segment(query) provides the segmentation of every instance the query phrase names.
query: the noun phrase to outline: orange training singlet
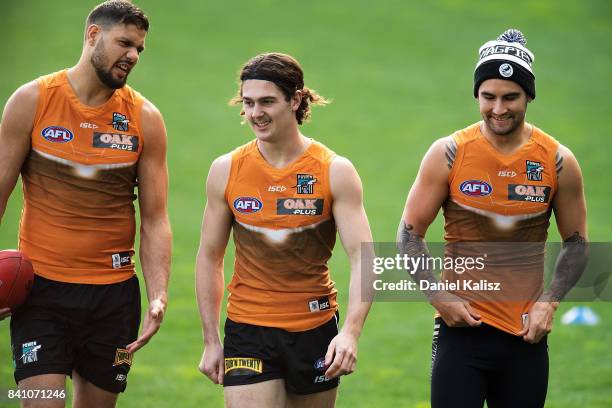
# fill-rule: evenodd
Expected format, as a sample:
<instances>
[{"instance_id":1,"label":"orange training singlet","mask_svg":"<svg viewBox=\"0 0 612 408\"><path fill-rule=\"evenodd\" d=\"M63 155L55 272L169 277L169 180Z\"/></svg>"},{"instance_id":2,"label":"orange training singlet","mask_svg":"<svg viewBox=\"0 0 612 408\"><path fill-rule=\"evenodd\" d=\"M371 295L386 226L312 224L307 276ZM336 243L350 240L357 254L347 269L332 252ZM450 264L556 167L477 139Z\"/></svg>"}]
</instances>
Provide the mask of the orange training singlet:
<instances>
[{"instance_id":1,"label":"orange training singlet","mask_svg":"<svg viewBox=\"0 0 612 408\"><path fill-rule=\"evenodd\" d=\"M128 86L116 90L107 102L97 107L84 106L73 92L65 70L38 79L40 95L31 138L31 150L21 170L24 194L24 207L20 226L19 247L32 259L36 274L52 280L72 283L99 284L116 283L130 278L135 273L133 264L135 227L134 191L137 181L137 163L144 144L140 118L143 101L142 96Z\"/></svg>"},{"instance_id":2,"label":"orange training singlet","mask_svg":"<svg viewBox=\"0 0 612 408\"><path fill-rule=\"evenodd\" d=\"M446 256L455 257L459 256L484 257L484 269L471 268L459 275L453 271L445 270L442 278L448 281L470 281L470 285L454 292L471 303L484 322L509 333L516 334L522 329L528 310L541 294L543 289L544 249L554 196L557 188L556 158L559 142L534 126L530 139L514 153L506 155L496 150L480 131L479 122L453 134L454 144L450 154L454 159L449 178L449 196L443 206L445 221ZM494 289L495 283L499 283L499 290Z\"/></svg>"},{"instance_id":3,"label":"orange training singlet","mask_svg":"<svg viewBox=\"0 0 612 408\"><path fill-rule=\"evenodd\" d=\"M233 232L236 249L235 272L228 289L230 293L227 311L229 318L235 322L279 328L289 331L304 331L317 327L331 319L337 309L335 284L330 279L327 262L331 256L336 237L336 227L332 215L332 198L329 181L329 168L335 154L320 143L313 141L301 157L285 168L279 169L273 167L262 157L255 140L233 151L231 170L225 193L226 200L234 215Z\"/></svg>"}]
</instances>

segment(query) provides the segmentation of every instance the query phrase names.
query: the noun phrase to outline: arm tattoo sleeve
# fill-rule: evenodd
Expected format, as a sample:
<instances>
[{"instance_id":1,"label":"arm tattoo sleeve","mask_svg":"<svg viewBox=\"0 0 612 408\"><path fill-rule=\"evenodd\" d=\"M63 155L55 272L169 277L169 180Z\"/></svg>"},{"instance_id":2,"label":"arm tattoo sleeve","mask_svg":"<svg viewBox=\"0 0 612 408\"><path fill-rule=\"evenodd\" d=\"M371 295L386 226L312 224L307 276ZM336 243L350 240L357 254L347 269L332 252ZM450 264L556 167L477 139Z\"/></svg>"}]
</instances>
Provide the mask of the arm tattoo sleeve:
<instances>
[{"instance_id":1,"label":"arm tattoo sleeve","mask_svg":"<svg viewBox=\"0 0 612 408\"><path fill-rule=\"evenodd\" d=\"M397 236L397 242L398 252L402 255L406 255L410 257L417 257L424 256L429 258L429 251L423 237L413 232L413 226L402 221L399 226ZM411 272L411 277L416 283L420 285L420 281L424 280L434 284L438 282L433 272L428 267L430 262L425 262L424 267ZM432 296L438 291L428 290L430 291L424 291L429 300L431 300Z\"/></svg>"},{"instance_id":2,"label":"arm tattoo sleeve","mask_svg":"<svg viewBox=\"0 0 612 408\"><path fill-rule=\"evenodd\" d=\"M544 296L554 301L561 301L576 283L577 283L584 271L587 263L588 249L588 244L585 238L581 236L577 231L563 242L563 246L556 261L554 275L547 294Z\"/></svg>"}]
</instances>

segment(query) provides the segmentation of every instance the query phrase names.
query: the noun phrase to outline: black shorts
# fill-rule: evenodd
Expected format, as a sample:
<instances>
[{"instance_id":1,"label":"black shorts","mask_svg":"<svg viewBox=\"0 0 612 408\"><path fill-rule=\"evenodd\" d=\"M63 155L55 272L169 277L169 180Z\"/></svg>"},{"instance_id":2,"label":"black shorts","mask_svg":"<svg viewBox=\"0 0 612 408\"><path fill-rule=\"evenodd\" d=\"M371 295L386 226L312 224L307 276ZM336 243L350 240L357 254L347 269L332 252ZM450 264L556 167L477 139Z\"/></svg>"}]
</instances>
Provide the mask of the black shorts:
<instances>
[{"instance_id":1,"label":"black shorts","mask_svg":"<svg viewBox=\"0 0 612 408\"><path fill-rule=\"evenodd\" d=\"M63 374L71 376L74 369L82 377L96 386L113 393L123 392L127 384L127 376L133 360L125 347L137 338L140 321L141 306L138 280L135 276L123 282L105 285L75 284L53 281L35 275L32 291L24 304L11 316L11 338L13 358L15 365L15 381L42 374Z\"/></svg>"},{"instance_id":2,"label":"black shorts","mask_svg":"<svg viewBox=\"0 0 612 408\"><path fill-rule=\"evenodd\" d=\"M543 408L546 397L548 380L548 349L546 336L537 344L527 343L520 337L507 333L483 323L480 327L470 327L452 328L447 326L441 318L435 318L432 352L431 408L482 408L486 399L488 408Z\"/></svg>"},{"instance_id":3,"label":"black shorts","mask_svg":"<svg viewBox=\"0 0 612 408\"><path fill-rule=\"evenodd\" d=\"M290 332L280 329L233 322L228 318L225 323L224 353L225 365L224 386L230 386L252 384L275 379L284 379L286 390L294 394L312 394L332 389L338 386L339 378L329 379L324 374L327 368L324 364L325 355L331 340L338 334L338 314L326 323L316 328L301 332Z\"/></svg>"}]
</instances>

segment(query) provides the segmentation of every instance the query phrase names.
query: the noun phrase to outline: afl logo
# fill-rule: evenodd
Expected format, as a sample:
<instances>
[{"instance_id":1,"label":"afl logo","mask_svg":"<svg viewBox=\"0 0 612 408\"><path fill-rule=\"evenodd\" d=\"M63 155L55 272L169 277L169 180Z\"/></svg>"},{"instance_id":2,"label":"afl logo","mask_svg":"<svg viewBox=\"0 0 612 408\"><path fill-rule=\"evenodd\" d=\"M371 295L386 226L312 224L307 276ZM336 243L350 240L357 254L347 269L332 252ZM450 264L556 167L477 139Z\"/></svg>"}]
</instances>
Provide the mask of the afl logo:
<instances>
[{"instance_id":1,"label":"afl logo","mask_svg":"<svg viewBox=\"0 0 612 408\"><path fill-rule=\"evenodd\" d=\"M499 66L499 72L502 77L507 78L513 75L513 68L510 64L506 63L505 63Z\"/></svg>"},{"instance_id":2,"label":"afl logo","mask_svg":"<svg viewBox=\"0 0 612 408\"><path fill-rule=\"evenodd\" d=\"M236 210L241 213L248 214L258 212L263 207L263 203L259 199L252 197L240 197L235 199L233 205Z\"/></svg>"},{"instance_id":3,"label":"afl logo","mask_svg":"<svg viewBox=\"0 0 612 408\"><path fill-rule=\"evenodd\" d=\"M483 181L475 180L468 180L470 181L465 181L461 184L459 188L462 193L469 196L485 196L489 195L492 191L491 185Z\"/></svg>"},{"instance_id":4,"label":"afl logo","mask_svg":"<svg viewBox=\"0 0 612 408\"><path fill-rule=\"evenodd\" d=\"M74 137L73 133L69 130L63 127L57 126L50 126L45 128L41 131L41 135L48 141L56 143L66 143L72 141Z\"/></svg>"},{"instance_id":5,"label":"afl logo","mask_svg":"<svg viewBox=\"0 0 612 408\"><path fill-rule=\"evenodd\" d=\"M325 357L322 357L315 361L314 368L319 371L324 371L326 370L325 361Z\"/></svg>"}]
</instances>

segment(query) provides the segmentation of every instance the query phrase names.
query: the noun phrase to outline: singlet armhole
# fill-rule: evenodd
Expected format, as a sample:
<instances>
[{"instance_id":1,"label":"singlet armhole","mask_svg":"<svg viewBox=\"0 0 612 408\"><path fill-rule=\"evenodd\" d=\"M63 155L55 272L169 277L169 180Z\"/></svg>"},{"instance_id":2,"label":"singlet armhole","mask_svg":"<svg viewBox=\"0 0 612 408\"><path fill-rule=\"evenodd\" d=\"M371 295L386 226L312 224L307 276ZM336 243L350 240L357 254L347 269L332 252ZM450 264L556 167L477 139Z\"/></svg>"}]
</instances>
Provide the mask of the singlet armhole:
<instances>
[{"instance_id":1,"label":"singlet armhole","mask_svg":"<svg viewBox=\"0 0 612 408\"><path fill-rule=\"evenodd\" d=\"M452 141L454 141L456 148L455 158L449 172L448 177L448 181L450 187L455 177L457 172L460 167L463 160L464 146L459 135L455 133L451 135Z\"/></svg>"},{"instance_id":2,"label":"singlet armhole","mask_svg":"<svg viewBox=\"0 0 612 408\"><path fill-rule=\"evenodd\" d=\"M236 158L237 152L235 151L231 152L230 165L230 169L224 192L224 196L225 200L229 203L229 198L232 187L236 178L235 176L237 172L237 164L236 166L237 156Z\"/></svg>"},{"instance_id":3,"label":"singlet armhole","mask_svg":"<svg viewBox=\"0 0 612 408\"><path fill-rule=\"evenodd\" d=\"M561 163L562 163L563 157L560 151L560 145L558 142L557 144L551 155L550 162L554 164L554 168L552 172L553 186L553 191L556 193L558 189L558 180L560 169L558 169L557 164L557 158L561 156ZM562 169L562 165L561 166L561 171Z\"/></svg>"},{"instance_id":4,"label":"singlet armhole","mask_svg":"<svg viewBox=\"0 0 612 408\"><path fill-rule=\"evenodd\" d=\"M330 203L330 215L333 216L333 204L334 198L332 193L331 182L331 166L333 162L338 156L335 152L330 152L327 158L326 162L324 162L325 167L325 172L326 182L324 183L325 187L325 196L329 197Z\"/></svg>"},{"instance_id":5,"label":"singlet armhole","mask_svg":"<svg viewBox=\"0 0 612 408\"><path fill-rule=\"evenodd\" d=\"M42 78L38 78L36 81L38 85L39 89L39 94L38 98L36 111L33 122L32 127L32 131L38 126L41 119L43 115L44 109L48 101L48 88Z\"/></svg>"},{"instance_id":6,"label":"singlet armhole","mask_svg":"<svg viewBox=\"0 0 612 408\"><path fill-rule=\"evenodd\" d=\"M143 127L142 114L143 108L144 110L145 98L135 92L136 102L135 112L136 114L136 120L138 124L138 133L140 136L139 147L141 153L145 149L146 137Z\"/></svg>"},{"instance_id":7,"label":"singlet armhole","mask_svg":"<svg viewBox=\"0 0 612 408\"><path fill-rule=\"evenodd\" d=\"M551 173L552 183L552 190L555 195L558 188L558 180L559 172L557 160L560 154L561 143L554 138L535 126L532 125L534 129L534 136L538 138L538 143L546 152L545 156L547 161L552 169ZM548 167L548 164L544 165Z\"/></svg>"}]
</instances>

